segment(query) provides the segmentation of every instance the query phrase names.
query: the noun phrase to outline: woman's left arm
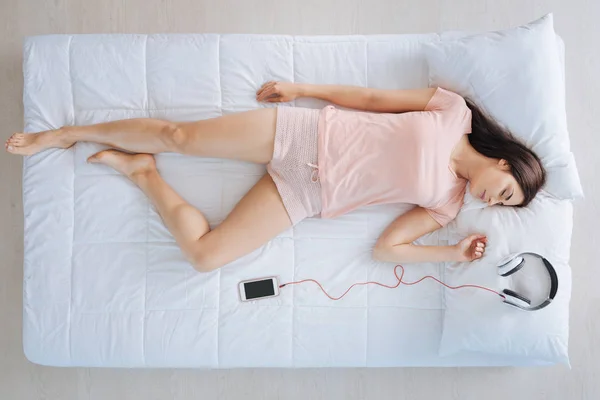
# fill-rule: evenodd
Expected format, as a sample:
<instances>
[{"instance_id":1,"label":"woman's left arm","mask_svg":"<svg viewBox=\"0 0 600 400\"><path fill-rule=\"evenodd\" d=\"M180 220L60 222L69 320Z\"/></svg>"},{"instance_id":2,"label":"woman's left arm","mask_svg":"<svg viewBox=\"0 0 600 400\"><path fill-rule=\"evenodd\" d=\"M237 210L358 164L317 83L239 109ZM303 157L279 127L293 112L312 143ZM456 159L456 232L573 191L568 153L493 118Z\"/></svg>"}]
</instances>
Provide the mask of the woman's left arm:
<instances>
[{"instance_id":1,"label":"woman's left arm","mask_svg":"<svg viewBox=\"0 0 600 400\"><path fill-rule=\"evenodd\" d=\"M394 113L413 111L423 111L435 92L436 88L396 90L389 90L366 88L357 86L337 85L321 85L272 81L263 85L256 94L259 101L276 102L287 102L299 97L311 97L321 99L344 107L367 111Z\"/></svg>"}]
</instances>

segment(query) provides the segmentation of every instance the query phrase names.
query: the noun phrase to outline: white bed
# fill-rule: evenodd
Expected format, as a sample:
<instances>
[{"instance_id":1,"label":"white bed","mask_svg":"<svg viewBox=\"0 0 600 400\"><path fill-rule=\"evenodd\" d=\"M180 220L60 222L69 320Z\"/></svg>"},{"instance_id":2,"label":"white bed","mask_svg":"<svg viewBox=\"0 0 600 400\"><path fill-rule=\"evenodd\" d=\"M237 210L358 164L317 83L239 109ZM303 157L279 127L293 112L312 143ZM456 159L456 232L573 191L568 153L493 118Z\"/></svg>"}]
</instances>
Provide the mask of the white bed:
<instances>
[{"instance_id":1,"label":"white bed","mask_svg":"<svg viewBox=\"0 0 600 400\"><path fill-rule=\"evenodd\" d=\"M283 288L280 297L249 303L238 302L237 283L243 279L277 274L282 282L304 278L318 278L332 294L339 294L355 281L378 280L394 284L392 265L373 262L370 251L381 230L409 205L390 205L366 208L333 220L308 219L255 252L214 273L198 274L187 264L154 209L136 187L107 167L85 164L86 157L102 147L81 142L69 150L50 150L24 160L23 182L25 221L24 299L23 343L26 357L34 363L57 366L234 368L238 367L328 367L541 365L549 362L531 357L464 352L446 357L438 356L444 316L444 290L434 283L391 290L374 287L357 287L341 301L331 302L312 284ZM322 37L231 35L68 35L28 37L24 46L24 95L26 132L31 132L63 126L137 117L197 120L266 106L255 102L255 90L266 80L339 83L388 88L426 87L430 83L421 45L441 40L438 34ZM212 225L218 224L265 171L264 167L246 163L163 154L156 156L160 172L173 187L206 215ZM443 279L445 264L406 265L408 281L430 274ZM423 243L443 244L458 226L452 225L423 239ZM302 98L290 106L321 107L317 101ZM568 252L570 232L560 245ZM570 212L569 200L556 206Z\"/></svg>"}]
</instances>

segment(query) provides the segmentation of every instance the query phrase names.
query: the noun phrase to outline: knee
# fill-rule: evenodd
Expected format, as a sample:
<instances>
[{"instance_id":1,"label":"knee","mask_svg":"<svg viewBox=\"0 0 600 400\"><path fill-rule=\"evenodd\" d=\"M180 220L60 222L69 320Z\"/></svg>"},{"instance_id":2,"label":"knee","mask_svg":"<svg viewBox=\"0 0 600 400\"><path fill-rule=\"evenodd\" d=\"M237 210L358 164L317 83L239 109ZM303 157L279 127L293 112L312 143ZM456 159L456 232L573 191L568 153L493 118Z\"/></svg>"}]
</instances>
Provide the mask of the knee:
<instances>
[{"instance_id":1,"label":"knee","mask_svg":"<svg viewBox=\"0 0 600 400\"><path fill-rule=\"evenodd\" d=\"M179 124L172 122L167 122L162 129L161 134L163 140L168 148L175 152L180 152L186 146L187 140L187 134L186 130L182 128Z\"/></svg>"}]
</instances>

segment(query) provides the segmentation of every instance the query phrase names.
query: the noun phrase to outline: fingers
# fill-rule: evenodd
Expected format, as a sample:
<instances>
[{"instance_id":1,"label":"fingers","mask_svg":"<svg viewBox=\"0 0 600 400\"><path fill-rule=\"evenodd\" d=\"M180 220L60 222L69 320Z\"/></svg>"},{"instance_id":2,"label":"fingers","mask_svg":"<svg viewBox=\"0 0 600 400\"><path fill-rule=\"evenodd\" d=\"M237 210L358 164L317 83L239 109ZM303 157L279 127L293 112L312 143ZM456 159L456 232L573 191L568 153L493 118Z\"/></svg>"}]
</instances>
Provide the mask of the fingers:
<instances>
[{"instance_id":1,"label":"fingers","mask_svg":"<svg viewBox=\"0 0 600 400\"><path fill-rule=\"evenodd\" d=\"M485 250L486 244L482 242L475 242L474 245L474 250L477 251L484 252Z\"/></svg>"},{"instance_id":2,"label":"fingers","mask_svg":"<svg viewBox=\"0 0 600 400\"><path fill-rule=\"evenodd\" d=\"M268 83L264 85L257 91L257 99L262 97L263 93L264 95L265 90L269 89L272 85L271 85Z\"/></svg>"},{"instance_id":3,"label":"fingers","mask_svg":"<svg viewBox=\"0 0 600 400\"><path fill-rule=\"evenodd\" d=\"M276 82L274 81L269 81L265 83L261 86L261 88L257 91L257 95L258 94L263 90L268 87L274 84Z\"/></svg>"},{"instance_id":4,"label":"fingers","mask_svg":"<svg viewBox=\"0 0 600 400\"><path fill-rule=\"evenodd\" d=\"M257 99L259 99L263 96L261 96L265 90L266 90L273 87L277 82L275 81L269 81L262 85L262 86L257 92Z\"/></svg>"},{"instance_id":5,"label":"fingers","mask_svg":"<svg viewBox=\"0 0 600 400\"><path fill-rule=\"evenodd\" d=\"M478 259L482 257L485 252L485 248L486 246L485 242L481 241L476 241L478 242L474 242L473 241L474 245L473 251L474 259Z\"/></svg>"},{"instance_id":6,"label":"fingers","mask_svg":"<svg viewBox=\"0 0 600 400\"><path fill-rule=\"evenodd\" d=\"M484 235L476 234L475 234L468 236L466 239L471 243L480 243L487 244L487 237Z\"/></svg>"},{"instance_id":7,"label":"fingers","mask_svg":"<svg viewBox=\"0 0 600 400\"><path fill-rule=\"evenodd\" d=\"M266 88L257 99L259 101L265 101L270 98L280 95L278 88L276 86L272 86L267 88Z\"/></svg>"},{"instance_id":8,"label":"fingers","mask_svg":"<svg viewBox=\"0 0 600 400\"><path fill-rule=\"evenodd\" d=\"M258 101L265 101L268 99L278 96L278 94L277 90L274 86L264 90L260 96L258 97Z\"/></svg>"}]
</instances>

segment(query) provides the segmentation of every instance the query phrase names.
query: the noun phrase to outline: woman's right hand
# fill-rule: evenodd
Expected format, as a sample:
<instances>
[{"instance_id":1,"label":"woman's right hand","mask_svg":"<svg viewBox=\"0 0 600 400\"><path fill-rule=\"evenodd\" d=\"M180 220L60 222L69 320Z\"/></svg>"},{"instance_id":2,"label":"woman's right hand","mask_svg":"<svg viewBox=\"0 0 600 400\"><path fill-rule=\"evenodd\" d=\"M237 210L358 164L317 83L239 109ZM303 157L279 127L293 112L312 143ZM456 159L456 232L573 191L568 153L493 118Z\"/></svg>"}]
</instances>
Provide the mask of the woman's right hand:
<instances>
[{"instance_id":1,"label":"woman's right hand","mask_svg":"<svg viewBox=\"0 0 600 400\"><path fill-rule=\"evenodd\" d=\"M487 243L487 238L485 235L481 235L475 234L476 235L471 235L464 239L454 246L457 252L457 256L455 261L474 261L483 257Z\"/></svg>"},{"instance_id":2,"label":"woman's right hand","mask_svg":"<svg viewBox=\"0 0 600 400\"><path fill-rule=\"evenodd\" d=\"M260 102L288 102L295 99L301 95L300 84L293 83L289 82L269 81L262 86L257 92L257 100Z\"/></svg>"}]
</instances>

